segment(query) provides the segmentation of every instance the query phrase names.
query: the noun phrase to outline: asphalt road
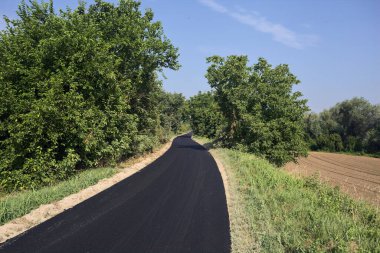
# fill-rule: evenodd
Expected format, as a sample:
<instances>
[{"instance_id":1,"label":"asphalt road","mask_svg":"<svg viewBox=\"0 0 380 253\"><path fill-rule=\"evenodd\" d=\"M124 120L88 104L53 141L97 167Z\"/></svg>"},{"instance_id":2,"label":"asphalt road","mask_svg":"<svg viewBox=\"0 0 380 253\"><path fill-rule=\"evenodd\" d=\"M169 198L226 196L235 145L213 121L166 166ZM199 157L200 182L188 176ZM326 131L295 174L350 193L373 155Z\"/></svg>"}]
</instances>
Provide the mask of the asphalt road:
<instances>
[{"instance_id":1,"label":"asphalt road","mask_svg":"<svg viewBox=\"0 0 380 253\"><path fill-rule=\"evenodd\" d=\"M192 252L196 253L209 252L221 253L230 251L230 244L229 222L225 194L222 180L215 162L209 152L191 139L189 134L175 138L171 148L160 158L139 172L91 198L14 238L0 246L0 252L106 252L157 253Z\"/></svg>"}]
</instances>

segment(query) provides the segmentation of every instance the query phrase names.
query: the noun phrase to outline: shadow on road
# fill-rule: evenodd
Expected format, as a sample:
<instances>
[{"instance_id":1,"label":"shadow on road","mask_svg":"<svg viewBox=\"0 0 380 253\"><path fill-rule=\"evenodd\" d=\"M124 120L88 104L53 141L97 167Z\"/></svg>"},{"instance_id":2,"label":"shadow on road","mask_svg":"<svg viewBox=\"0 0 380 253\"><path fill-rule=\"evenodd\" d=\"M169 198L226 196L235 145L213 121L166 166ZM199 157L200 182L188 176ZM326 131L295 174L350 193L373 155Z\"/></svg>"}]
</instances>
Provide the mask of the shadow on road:
<instances>
[{"instance_id":1,"label":"shadow on road","mask_svg":"<svg viewBox=\"0 0 380 253\"><path fill-rule=\"evenodd\" d=\"M208 150L215 148L215 141L211 141L213 142L208 142L203 144L203 147Z\"/></svg>"}]
</instances>

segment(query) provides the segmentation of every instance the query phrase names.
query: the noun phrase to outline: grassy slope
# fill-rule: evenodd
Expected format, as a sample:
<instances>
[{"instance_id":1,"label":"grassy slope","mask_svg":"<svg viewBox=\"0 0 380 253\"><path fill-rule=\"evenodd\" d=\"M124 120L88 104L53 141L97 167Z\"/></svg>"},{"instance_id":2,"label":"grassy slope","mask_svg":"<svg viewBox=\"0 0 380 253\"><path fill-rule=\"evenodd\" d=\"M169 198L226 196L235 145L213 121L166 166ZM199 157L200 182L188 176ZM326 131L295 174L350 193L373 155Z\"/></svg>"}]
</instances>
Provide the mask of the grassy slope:
<instances>
[{"instance_id":1,"label":"grassy slope","mask_svg":"<svg viewBox=\"0 0 380 253\"><path fill-rule=\"evenodd\" d=\"M34 191L32 190L12 193L4 196L0 199L0 225L1 225L13 219L24 215L43 204L47 204L61 199L97 183L101 179L109 177L115 174L118 170L114 168L98 168L96 169L91 169L83 171L65 181L60 182L52 186L45 187Z\"/></svg>"},{"instance_id":2,"label":"grassy slope","mask_svg":"<svg viewBox=\"0 0 380 253\"><path fill-rule=\"evenodd\" d=\"M380 220L379 213L367 204L355 201L338 190L322 184L313 178L303 179L297 179L274 167L265 160L250 154L228 149L214 149L212 153L221 159L227 170L228 175L234 179L228 181L235 184L229 187L235 189L239 203L235 201L234 205L239 205L243 206L245 214L243 218L247 223L256 244L254 251L260 250L266 252L380 252ZM232 234L233 252L247 252L246 245L240 246L242 242L235 239L240 236ZM244 229L238 228L232 223L231 231L244 231Z\"/></svg>"},{"instance_id":3,"label":"grassy slope","mask_svg":"<svg viewBox=\"0 0 380 253\"><path fill-rule=\"evenodd\" d=\"M79 192L79 191L95 184L102 179L110 177L121 170L114 168L97 168L95 169L90 169L82 171L69 179L50 186L35 190L31 190L16 192L8 194L9 193L0 192L0 225L1 225L13 219L23 216L41 205L50 203L55 201L60 200L69 195ZM137 161L136 158L143 157L144 153L141 156L133 157L129 160L123 162L123 167L128 166ZM169 133L168 140L175 136L173 133ZM154 148L157 150L165 144L161 144Z\"/></svg>"}]
</instances>

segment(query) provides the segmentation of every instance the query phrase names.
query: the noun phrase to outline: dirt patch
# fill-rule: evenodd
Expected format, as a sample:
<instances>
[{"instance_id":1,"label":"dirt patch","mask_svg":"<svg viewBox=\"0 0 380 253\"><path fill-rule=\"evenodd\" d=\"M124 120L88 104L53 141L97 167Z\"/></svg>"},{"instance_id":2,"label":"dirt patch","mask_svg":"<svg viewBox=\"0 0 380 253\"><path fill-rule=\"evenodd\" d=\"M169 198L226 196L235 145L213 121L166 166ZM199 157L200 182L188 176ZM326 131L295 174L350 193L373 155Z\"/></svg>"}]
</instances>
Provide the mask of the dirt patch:
<instances>
[{"instance_id":1,"label":"dirt patch","mask_svg":"<svg viewBox=\"0 0 380 253\"><path fill-rule=\"evenodd\" d=\"M294 176L310 176L316 174L324 181L334 186L338 186L345 192L357 199L361 199L371 203L380 208L380 159L368 157L320 152L310 152L308 158L300 158L297 163L289 163L283 168Z\"/></svg>"},{"instance_id":2,"label":"dirt patch","mask_svg":"<svg viewBox=\"0 0 380 253\"><path fill-rule=\"evenodd\" d=\"M117 183L139 171L165 153L170 148L173 138L172 140L156 151L148 155L130 160L119 166L122 170L120 172L109 178L103 179L96 184L80 191L80 192L70 195L58 201L49 204L43 205L27 214L19 218L17 218L1 226L0 227L0 244L11 238L16 236L37 225L45 221L70 208L108 188Z\"/></svg>"}]
</instances>

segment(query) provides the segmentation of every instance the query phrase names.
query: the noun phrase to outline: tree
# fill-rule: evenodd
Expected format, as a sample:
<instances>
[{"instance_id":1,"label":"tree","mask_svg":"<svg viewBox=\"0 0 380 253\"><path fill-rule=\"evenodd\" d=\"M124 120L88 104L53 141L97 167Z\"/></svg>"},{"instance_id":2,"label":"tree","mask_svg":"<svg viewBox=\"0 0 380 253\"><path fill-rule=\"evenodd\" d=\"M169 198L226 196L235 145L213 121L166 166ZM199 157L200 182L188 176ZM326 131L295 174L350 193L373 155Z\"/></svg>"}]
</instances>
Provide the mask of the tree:
<instances>
[{"instance_id":1,"label":"tree","mask_svg":"<svg viewBox=\"0 0 380 253\"><path fill-rule=\"evenodd\" d=\"M88 13L95 20L101 32L102 40L109 41L111 52L116 55L119 63L117 67L118 72L132 82L129 99L131 105L130 112L137 116L138 126L138 135L135 137L141 141L146 141L144 145L150 149L153 143L157 141L158 128L160 121L160 101L159 97L162 90L161 82L157 78L157 73L162 72L163 68L168 68L176 70L180 67L178 60L178 49L174 47L164 34L162 26L160 22L153 22L154 14L149 8L143 15L140 11L140 2L131 0L121 0L118 7L100 0L96 0L94 5L90 5Z\"/></svg>"},{"instance_id":2,"label":"tree","mask_svg":"<svg viewBox=\"0 0 380 253\"><path fill-rule=\"evenodd\" d=\"M353 98L336 104L336 105L329 109L325 110L318 115L309 115L306 120L307 130L307 135L312 149L318 150L339 151L354 151L377 152L380 150L378 147L380 136L378 129L380 122L380 106L376 105L373 105L363 98ZM337 146L333 145L339 138L343 144L343 148L337 148ZM310 129L320 129L320 131L314 132ZM309 120L313 118L316 120Z\"/></svg>"},{"instance_id":3,"label":"tree","mask_svg":"<svg viewBox=\"0 0 380 253\"><path fill-rule=\"evenodd\" d=\"M160 106L162 106L161 113L161 119L162 125L167 132L172 132L177 133L180 131L181 127L186 121L185 113L186 100L184 96L180 93L175 93L163 92L161 96Z\"/></svg>"},{"instance_id":4,"label":"tree","mask_svg":"<svg viewBox=\"0 0 380 253\"><path fill-rule=\"evenodd\" d=\"M379 118L379 113L376 106L371 105L368 101L363 98L352 98L354 99L344 101L331 108L332 117L337 123L341 128L340 134L344 142L347 143L348 136L353 136L359 138L360 140L364 140L368 131L374 128ZM358 145L363 146L363 142Z\"/></svg>"},{"instance_id":5,"label":"tree","mask_svg":"<svg viewBox=\"0 0 380 253\"><path fill-rule=\"evenodd\" d=\"M224 139L225 145L239 148L264 156L276 165L281 165L289 161L294 161L299 155L306 155L307 145L304 139L304 113L309 110L306 104L306 100L299 98L303 95L299 92L292 92L293 85L298 84L298 79L289 70L288 65L280 65L274 68L263 58L259 58L258 63L248 67L248 56L229 56L225 58L218 56L208 57L206 61L210 64L206 76L210 85L215 91L216 99L227 122L226 135Z\"/></svg>"},{"instance_id":6,"label":"tree","mask_svg":"<svg viewBox=\"0 0 380 253\"><path fill-rule=\"evenodd\" d=\"M8 190L35 187L65 178L81 168L113 163L125 157L150 149L156 141L160 114L157 95L161 90L161 84L157 79L157 74L164 68L178 69L177 50L164 35L161 24L153 21L153 12L149 10L142 14L139 9L140 3L130 0L121 0L118 6L97 0L87 8L83 2L74 10L67 9L58 13L54 12L53 3L22 2L18 11L19 19L12 20L5 18L7 25L6 29L0 32L0 106L0 188Z\"/></svg>"},{"instance_id":7,"label":"tree","mask_svg":"<svg viewBox=\"0 0 380 253\"><path fill-rule=\"evenodd\" d=\"M204 92L206 93L199 92L198 94L190 98L189 102L190 120L191 127L194 133L198 135L205 136L209 138L215 138L222 129L224 125L224 119L219 107L219 106L215 100L215 95L211 92Z\"/></svg>"},{"instance_id":8,"label":"tree","mask_svg":"<svg viewBox=\"0 0 380 253\"><path fill-rule=\"evenodd\" d=\"M370 153L375 153L380 151L380 120L379 120L374 128L369 130L367 133L365 141L366 145L366 151Z\"/></svg>"}]
</instances>

